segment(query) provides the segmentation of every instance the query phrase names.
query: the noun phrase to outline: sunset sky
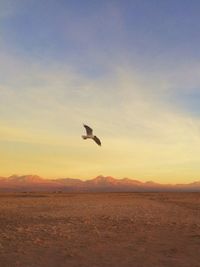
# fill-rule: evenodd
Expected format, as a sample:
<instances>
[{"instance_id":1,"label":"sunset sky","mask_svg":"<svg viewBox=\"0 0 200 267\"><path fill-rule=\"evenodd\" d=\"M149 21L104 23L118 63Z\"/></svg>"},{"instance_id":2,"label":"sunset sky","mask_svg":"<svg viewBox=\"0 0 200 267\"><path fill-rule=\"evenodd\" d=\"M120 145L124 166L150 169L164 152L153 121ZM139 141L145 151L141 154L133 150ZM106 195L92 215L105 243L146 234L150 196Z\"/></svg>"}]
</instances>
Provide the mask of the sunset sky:
<instances>
[{"instance_id":1,"label":"sunset sky","mask_svg":"<svg viewBox=\"0 0 200 267\"><path fill-rule=\"evenodd\" d=\"M100 174L113 176L119 178L127 177L145 181L151 180L162 183L184 183L200 180L200 5L200 1L196 0L84 0L0 0L0 147L1 151L0 166L0 176L8 176L14 174L37 174L46 178L69 177L87 179L95 177ZM81 136L84 132L83 123L90 125L102 141L102 147L98 147L92 140L82 140Z\"/></svg>"}]
</instances>

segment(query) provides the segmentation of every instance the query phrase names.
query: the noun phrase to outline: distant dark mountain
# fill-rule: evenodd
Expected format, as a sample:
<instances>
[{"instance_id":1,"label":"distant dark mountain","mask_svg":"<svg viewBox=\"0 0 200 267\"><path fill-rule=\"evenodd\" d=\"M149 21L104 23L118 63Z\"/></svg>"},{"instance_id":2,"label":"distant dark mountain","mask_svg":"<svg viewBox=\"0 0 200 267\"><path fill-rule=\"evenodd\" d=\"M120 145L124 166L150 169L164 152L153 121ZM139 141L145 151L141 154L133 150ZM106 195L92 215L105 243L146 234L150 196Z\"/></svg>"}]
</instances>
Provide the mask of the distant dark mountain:
<instances>
[{"instance_id":1,"label":"distant dark mountain","mask_svg":"<svg viewBox=\"0 0 200 267\"><path fill-rule=\"evenodd\" d=\"M36 175L25 175L21 176L13 175L7 178L0 176L0 191L14 191L18 192L25 191L47 191L80 192L150 192L183 191L191 191L200 192L200 180L189 184L178 184L174 185L166 184L162 184L156 183L152 181L143 182L127 178L119 179L114 178L110 176L103 176L101 175L89 180L83 181L79 179L69 178L47 179L42 178Z\"/></svg>"},{"instance_id":2,"label":"distant dark mountain","mask_svg":"<svg viewBox=\"0 0 200 267\"><path fill-rule=\"evenodd\" d=\"M6 179L10 182L17 183L39 183L44 181L45 180L40 177L36 175L25 175L23 176L13 175L9 177Z\"/></svg>"}]
</instances>

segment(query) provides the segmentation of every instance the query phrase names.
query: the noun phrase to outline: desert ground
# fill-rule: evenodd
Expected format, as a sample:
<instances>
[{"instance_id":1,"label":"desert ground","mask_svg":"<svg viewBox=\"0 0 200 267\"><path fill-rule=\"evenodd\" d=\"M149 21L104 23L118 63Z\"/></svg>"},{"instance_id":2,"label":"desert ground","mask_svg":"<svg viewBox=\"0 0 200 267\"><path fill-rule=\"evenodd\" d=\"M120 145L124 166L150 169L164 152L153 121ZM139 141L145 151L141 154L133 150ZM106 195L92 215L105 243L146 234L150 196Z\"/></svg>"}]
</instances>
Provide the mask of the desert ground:
<instances>
[{"instance_id":1,"label":"desert ground","mask_svg":"<svg viewBox=\"0 0 200 267\"><path fill-rule=\"evenodd\" d=\"M0 198L0 267L7 267L99 267L120 267L124 266L143 267L195 267L200 266L200 193L54 193L50 194L44 193L27 193L5 194L1 193Z\"/></svg>"}]
</instances>

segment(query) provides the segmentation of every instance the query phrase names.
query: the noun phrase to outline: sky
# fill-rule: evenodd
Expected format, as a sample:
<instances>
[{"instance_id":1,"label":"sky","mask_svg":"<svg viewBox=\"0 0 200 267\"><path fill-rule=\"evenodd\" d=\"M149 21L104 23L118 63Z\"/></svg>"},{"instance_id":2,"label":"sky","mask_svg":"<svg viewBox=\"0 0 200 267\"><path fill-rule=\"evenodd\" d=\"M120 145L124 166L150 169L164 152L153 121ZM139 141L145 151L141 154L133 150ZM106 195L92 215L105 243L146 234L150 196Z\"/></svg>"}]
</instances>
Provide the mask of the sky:
<instances>
[{"instance_id":1,"label":"sky","mask_svg":"<svg viewBox=\"0 0 200 267\"><path fill-rule=\"evenodd\" d=\"M144 181L151 180L162 183L187 183L200 180L200 23L200 2L196 0L108 0L66 0L0 0L0 146L1 150L0 167L0 176L8 176L14 174L36 174L48 178L69 177L87 179L102 175L120 178L127 177ZM95 134L102 140L102 147L98 147L92 140L82 140L81 136L84 132L83 123L92 127Z\"/></svg>"}]
</instances>

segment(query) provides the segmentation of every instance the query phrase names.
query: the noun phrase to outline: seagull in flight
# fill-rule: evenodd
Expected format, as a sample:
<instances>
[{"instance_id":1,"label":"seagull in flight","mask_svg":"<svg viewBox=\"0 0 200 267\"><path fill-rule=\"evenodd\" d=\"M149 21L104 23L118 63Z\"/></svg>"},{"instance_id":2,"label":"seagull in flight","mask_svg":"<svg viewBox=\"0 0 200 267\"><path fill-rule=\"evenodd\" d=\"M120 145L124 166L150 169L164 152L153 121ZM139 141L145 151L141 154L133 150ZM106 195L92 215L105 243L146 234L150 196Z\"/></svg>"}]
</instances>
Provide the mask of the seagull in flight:
<instances>
[{"instance_id":1,"label":"seagull in flight","mask_svg":"<svg viewBox=\"0 0 200 267\"><path fill-rule=\"evenodd\" d=\"M82 138L85 139L92 139L100 146L101 146L101 142L99 138L98 137L93 135L93 129L92 129L88 126L84 124L82 125L84 126L86 130L86 134L88 135L82 135Z\"/></svg>"}]
</instances>

